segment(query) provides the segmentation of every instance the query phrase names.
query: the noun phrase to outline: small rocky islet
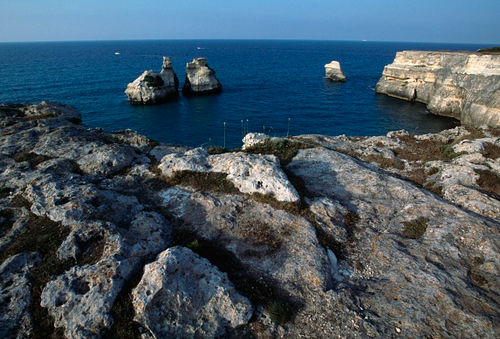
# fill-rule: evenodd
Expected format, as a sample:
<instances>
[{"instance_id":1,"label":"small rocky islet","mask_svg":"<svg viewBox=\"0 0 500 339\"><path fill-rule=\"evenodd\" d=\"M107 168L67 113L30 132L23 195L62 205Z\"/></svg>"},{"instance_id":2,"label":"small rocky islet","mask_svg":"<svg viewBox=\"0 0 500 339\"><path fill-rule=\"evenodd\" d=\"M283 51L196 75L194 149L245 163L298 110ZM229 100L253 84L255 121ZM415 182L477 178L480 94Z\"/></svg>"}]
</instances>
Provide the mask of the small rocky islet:
<instances>
[{"instance_id":1,"label":"small rocky islet","mask_svg":"<svg viewBox=\"0 0 500 339\"><path fill-rule=\"evenodd\" d=\"M162 69L159 74L152 70L146 71L131 83L129 83L125 91L130 103L135 104L155 104L170 101L179 97L179 83L178 78L173 69L173 63L169 57L163 57L163 62ZM206 58L200 57L186 64L186 76L182 91L183 96L196 96L221 93L223 87L217 78L214 70L210 68Z\"/></svg>"},{"instance_id":2,"label":"small rocky islet","mask_svg":"<svg viewBox=\"0 0 500 339\"><path fill-rule=\"evenodd\" d=\"M281 138L249 133L241 150L205 149L158 143L131 130L112 132L85 127L77 110L61 104L44 102L30 105L0 105L0 338L387 338L392 337L497 338L500 331L500 131L495 127L466 125L434 134L412 135L405 131L393 131L384 136L364 137L309 135Z\"/></svg>"}]
</instances>

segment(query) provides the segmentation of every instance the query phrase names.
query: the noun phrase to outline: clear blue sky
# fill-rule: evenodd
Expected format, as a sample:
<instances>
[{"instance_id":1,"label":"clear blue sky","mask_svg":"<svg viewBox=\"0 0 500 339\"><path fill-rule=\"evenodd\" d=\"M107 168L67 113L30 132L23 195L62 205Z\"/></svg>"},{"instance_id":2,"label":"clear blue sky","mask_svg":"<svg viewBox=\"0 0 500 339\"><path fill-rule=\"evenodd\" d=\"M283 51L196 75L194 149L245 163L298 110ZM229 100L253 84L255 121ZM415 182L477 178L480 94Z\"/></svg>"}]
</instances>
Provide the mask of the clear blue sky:
<instances>
[{"instance_id":1,"label":"clear blue sky","mask_svg":"<svg viewBox=\"0 0 500 339\"><path fill-rule=\"evenodd\" d=\"M421 42L444 42L500 44L500 0L338 0L214 0L208 1L192 0L0 0L0 42L17 41L113 40L132 39L300 39L398 41Z\"/></svg>"}]
</instances>

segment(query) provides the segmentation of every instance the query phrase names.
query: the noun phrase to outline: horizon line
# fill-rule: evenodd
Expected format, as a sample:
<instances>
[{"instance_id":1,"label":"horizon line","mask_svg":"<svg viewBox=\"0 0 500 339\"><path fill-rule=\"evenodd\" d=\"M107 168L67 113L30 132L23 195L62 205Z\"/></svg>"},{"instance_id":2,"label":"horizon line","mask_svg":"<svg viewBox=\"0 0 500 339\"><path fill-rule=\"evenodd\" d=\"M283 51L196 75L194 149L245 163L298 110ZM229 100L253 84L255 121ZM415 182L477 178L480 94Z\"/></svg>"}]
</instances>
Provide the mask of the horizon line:
<instances>
[{"instance_id":1,"label":"horizon line","mask_svg":"<svg viewBox=\"0 0 500 339\"><path fill-rule=\"evenodd\" d=\"M305 39L283 38L147 38L143 39L90 39L68 40L33 40L11 41L0 41L0 44L17 43L59 43L82 42L105 42L150 41L303 41L348 42L361 42L368 43L372 42L381 43L414 43L437 44L455 44L481 45L496 46L500 44L492 43L464 42L445 42L415 41L380 40L356 39Z\"/></svg>"}]
</instances>

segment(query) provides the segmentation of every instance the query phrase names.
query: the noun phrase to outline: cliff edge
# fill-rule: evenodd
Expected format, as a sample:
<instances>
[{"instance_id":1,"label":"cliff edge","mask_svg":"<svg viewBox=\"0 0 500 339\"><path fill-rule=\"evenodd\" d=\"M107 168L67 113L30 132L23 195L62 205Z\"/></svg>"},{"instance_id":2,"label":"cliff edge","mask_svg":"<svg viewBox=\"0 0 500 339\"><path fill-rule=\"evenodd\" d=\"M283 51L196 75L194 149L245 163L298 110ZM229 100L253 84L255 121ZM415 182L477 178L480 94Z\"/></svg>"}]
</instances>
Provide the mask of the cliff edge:
<instances>
[{"instance_id":1,"label":"cliff edge","mask_svg":"<svg viewBox=\"0 0 500 339\"><path fill-rule=\"evenodd\" d=\"M483 125L500 126L500 55L463 52L437 52L415 51L403 51L397 53L393 63L385 67L381 78L376 87L376 92L406 100L421 102L427 104L427 109L434 114L458 118L463 124L477 126Z\"/></svg>"},{"instance_id":2,"label":"cliff edge","mask_svg":"<svg viewBox=\"0 0 500 339\"><path fill-rule=\"evenodd\" d=\"M315 135L279 139L248 134L244 151L225 152L158 143L130 130L114 132L86 128L75 108L45 102L34 105L0 105L0 338L8 338L350 338L497 338L500 331L500 131L460 127L436 134L411 136L403 130L372 138L331 137Z\"/></svg>"}]
</instances>

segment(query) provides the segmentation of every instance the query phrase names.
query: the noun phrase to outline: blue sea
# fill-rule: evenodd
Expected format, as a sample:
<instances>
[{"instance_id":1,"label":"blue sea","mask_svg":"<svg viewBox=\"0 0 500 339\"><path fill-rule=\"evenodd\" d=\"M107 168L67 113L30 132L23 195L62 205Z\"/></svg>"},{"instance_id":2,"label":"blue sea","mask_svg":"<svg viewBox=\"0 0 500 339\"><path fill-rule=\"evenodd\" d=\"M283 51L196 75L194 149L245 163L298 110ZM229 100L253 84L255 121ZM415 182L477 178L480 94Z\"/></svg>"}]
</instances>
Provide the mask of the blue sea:
<instances>
[{"instance_id":1,"label":"blue sea","mask_svg":"<svg viewBox=\"0 0 500 339\"><path fill-rule=\"evenodd\" d=\"M76 107L82 114L84 123L89 127L109 130L132 129L158 141L194 146L211 145L232 148L240 147L243 134L247 132L265 132L272 136L311 134L360 136L381 135L393 130L405 129L413 133L435 132L456 126L457 120L430 115L423 104L402 101L374 93L374 88L383 71L384 66L392 62L398 50L474 50L491 46L477 45L354 41L190 40L136 41L43 42L35 43L0 43L0 103L34 103L42 101L56 101ZM223 93L216 95L191 98L181 97L173 102L152 106L130 105L124 92L126 86L146 70L161 70L163 55L171 58L182 89L186 63L197 57L205 57L223 86ZM324 65L333 60L339 61L348 80L344 83L336 83L325 79Z\"/></svg>"}]
</instances>

